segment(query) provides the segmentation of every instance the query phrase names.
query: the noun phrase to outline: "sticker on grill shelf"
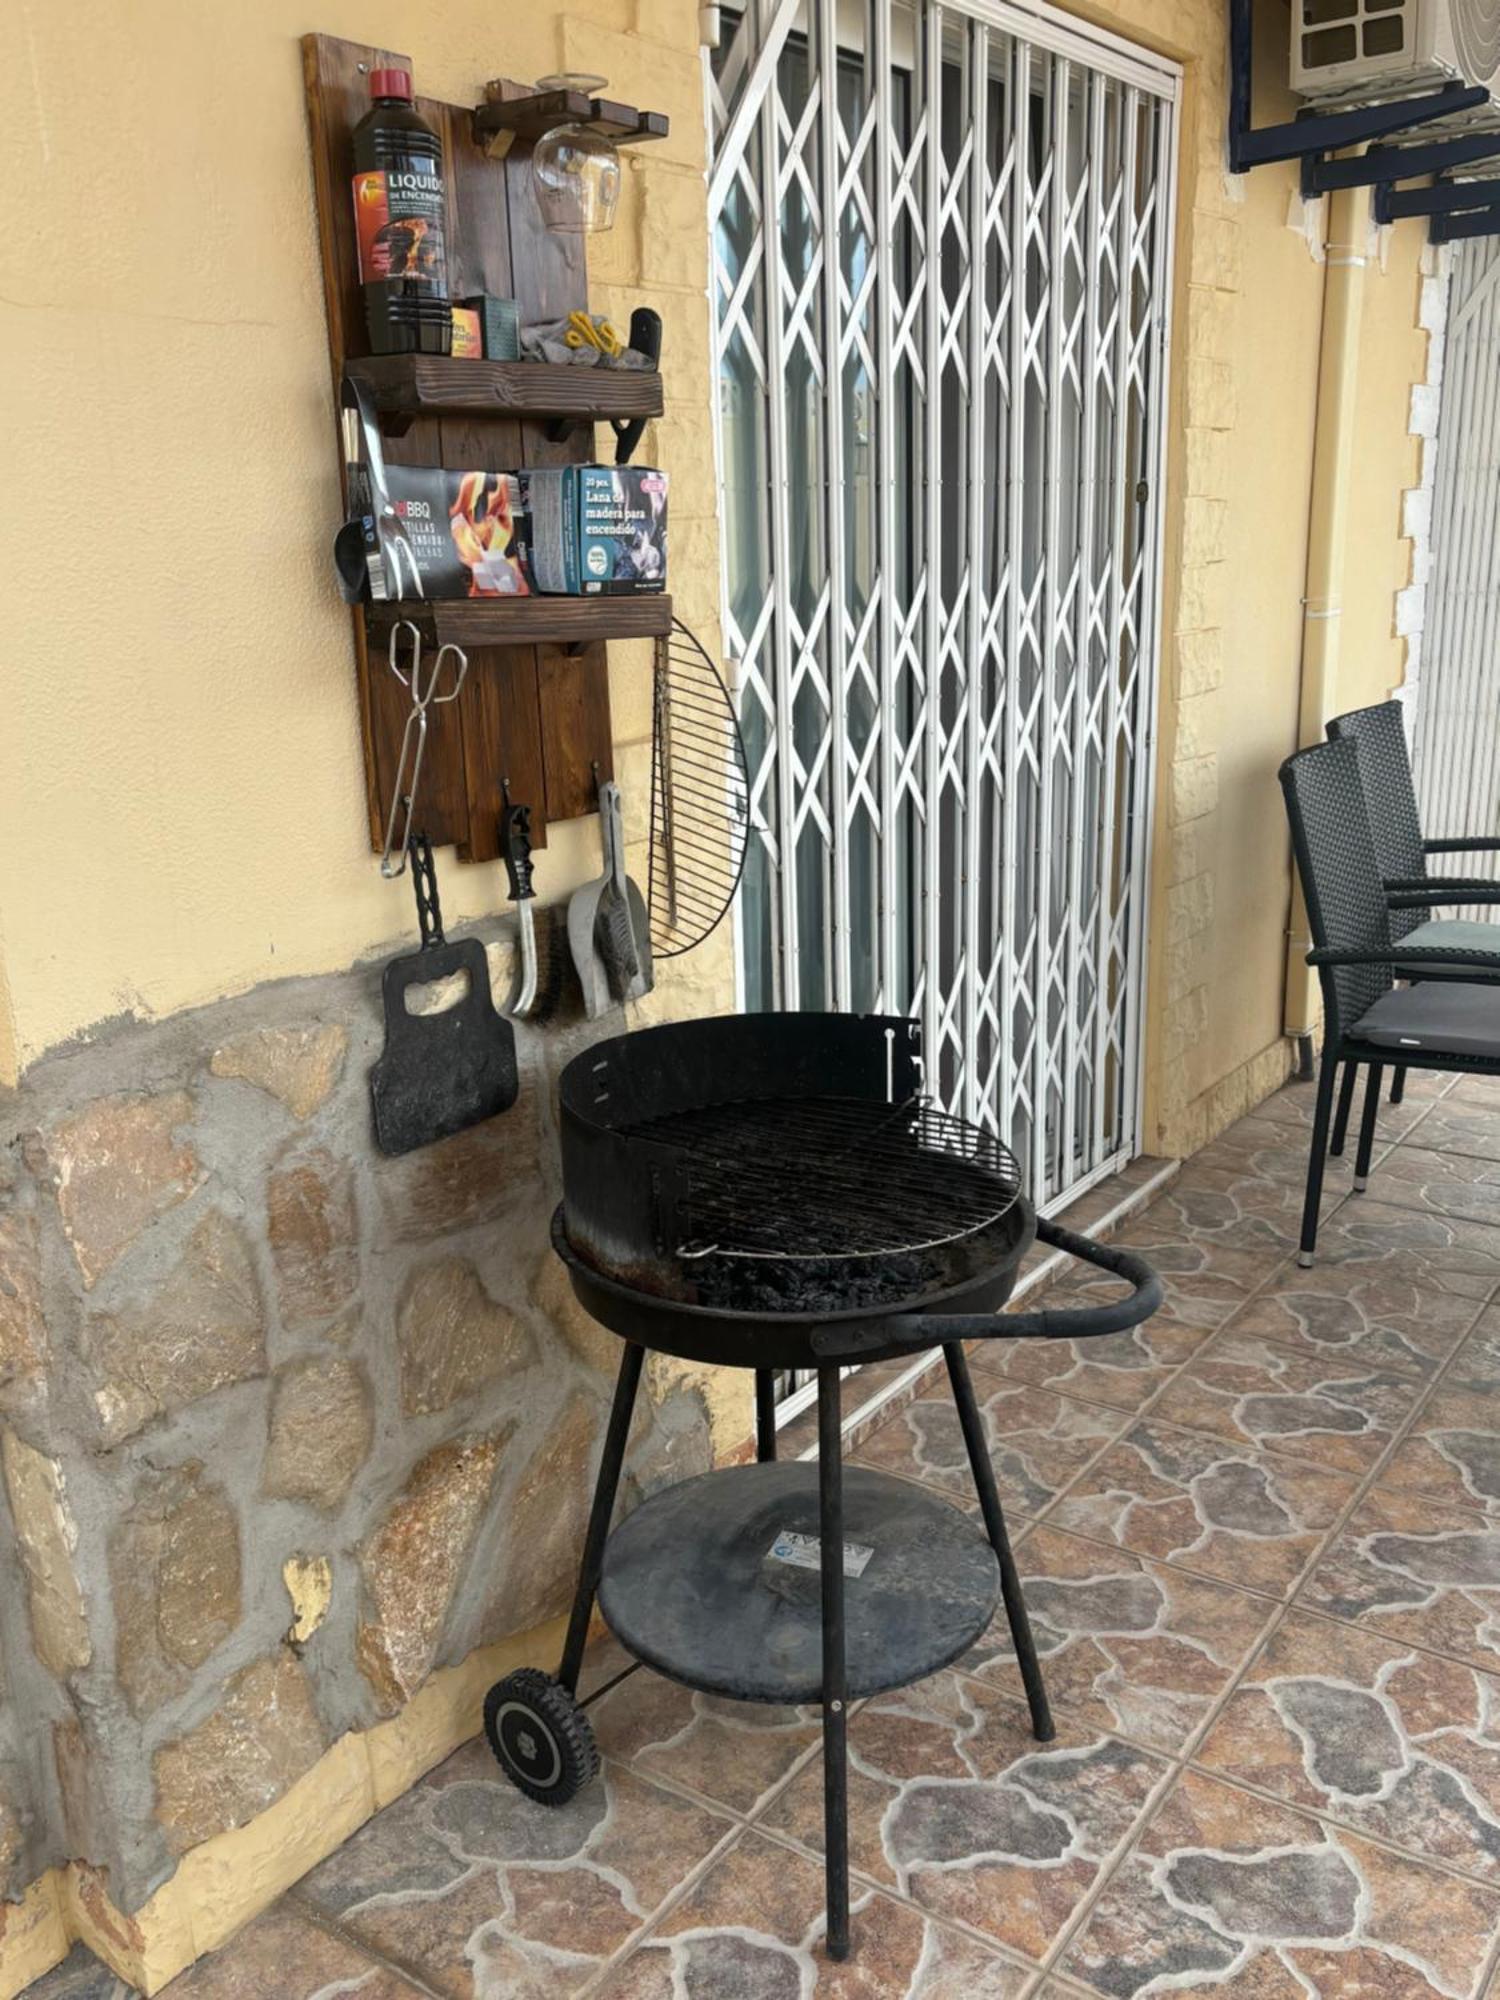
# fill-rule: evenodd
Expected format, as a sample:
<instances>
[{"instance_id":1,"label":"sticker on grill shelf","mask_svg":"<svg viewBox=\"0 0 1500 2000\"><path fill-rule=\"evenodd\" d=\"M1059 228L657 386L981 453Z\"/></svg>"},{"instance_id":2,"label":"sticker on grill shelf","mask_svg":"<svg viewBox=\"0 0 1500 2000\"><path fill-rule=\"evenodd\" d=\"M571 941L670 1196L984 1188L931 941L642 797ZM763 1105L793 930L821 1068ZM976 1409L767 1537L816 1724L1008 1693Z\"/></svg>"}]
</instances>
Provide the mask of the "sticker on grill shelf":
<instances>
[{"instance_id":1,"label":"sticker on grill shelf","mask_svg":"<svg viewBox=\"0 0 1500 2000\"><path fill-rule=\"evenodd\" d=\"M817 1572L821 1567L821 1538L783 1530L777 1536L769 1553L770 1559ZM846 1578L858 1578L862 1576L875 1552L873 1547L846 1542L844 1546L844 1572Z\"/></svg>"}]
</instances>

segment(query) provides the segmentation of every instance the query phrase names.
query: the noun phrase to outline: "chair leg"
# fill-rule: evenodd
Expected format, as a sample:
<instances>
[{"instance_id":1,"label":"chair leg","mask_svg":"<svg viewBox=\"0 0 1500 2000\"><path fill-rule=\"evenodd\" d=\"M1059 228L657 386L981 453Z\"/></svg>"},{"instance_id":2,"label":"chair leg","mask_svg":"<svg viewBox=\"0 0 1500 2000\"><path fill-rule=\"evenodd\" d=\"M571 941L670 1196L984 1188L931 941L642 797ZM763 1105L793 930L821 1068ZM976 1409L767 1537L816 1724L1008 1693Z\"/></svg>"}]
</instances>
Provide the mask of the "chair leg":
<instances>
[{"instance_id":1,"label":"chair leg","mask_svg":"<svg viewBox=\"0 0 1500 2000\"><path fill-rule=\"evenodd\" d=\"M1298 1256L1298 1264L1304 1268L1312 1266L1315 1251L1320 1204L1338 1064L1336 1048L1325 1048L1320 1068Z\"/></svg>"},{"instance_id":2,"label":"chair leg","mask_svg":"<svg viewBox=\"0 0 1500 2000\"><path fill-rule=\"evenodd\" d=\"M1000 1568L1002 1597L1031 1716L1034 1737L1041 1742L1052 1741L1055 1731L1040 1662L1006 1528L994 1472L962 1342L945 1342L943 1351L985 1526Z\"/></svg>"},{"instance_id":3,"label":"chair leg","mask_svg":"<svg viewBox=\"0 0 1500 2000\"><path fill-rule=\"evenodd\" d=\"M1330 1156L1339 1157L1343 1154L1357 1076L1357 1064L1345 1063L1343 1070L1330 1144L1328 1149Z\"/></svg>"},{"instance_id":4,"label":"chair leg","mask_svg":"<svg viewBox=\"0 0 1500 2000\"><path fill-rule=\"evenodd\" d=\"M1384 1066L1379 1064L1371 1065L1361 1123L1353 1184L1356 1191L1365 1191L1368 1182Z\"/></svg>"},{"instance_id":5,"label":"chair leg","mask_svg":"<svg viewBox=\"0 0 1500 2000\"><path fill-rule=\"evenodd\" d=\"M1396 1067L1394 1071L1389 1097L1389 1102L1393 1105L1398 1105L1403 1101L1406 1072L1406 1065Z\"/></svg>"}]
</instances>

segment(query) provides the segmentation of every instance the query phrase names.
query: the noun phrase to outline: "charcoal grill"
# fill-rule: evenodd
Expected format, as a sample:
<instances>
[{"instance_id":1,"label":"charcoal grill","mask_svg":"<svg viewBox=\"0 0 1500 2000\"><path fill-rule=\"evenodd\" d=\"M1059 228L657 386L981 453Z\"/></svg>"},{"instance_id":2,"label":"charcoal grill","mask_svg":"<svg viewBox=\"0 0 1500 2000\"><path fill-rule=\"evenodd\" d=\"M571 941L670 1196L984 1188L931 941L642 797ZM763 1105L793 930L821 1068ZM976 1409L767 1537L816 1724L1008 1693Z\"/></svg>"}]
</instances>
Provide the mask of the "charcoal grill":
<instances>
[{"instance_id":1,"label":"charcoal grill","mask_svg":"<svg viewBox=\"0 0 1500 2000\"><path fill-rule=\"evenodd\" d=\"M980 1338L1101 1336L1139 1324L1160 1305L1160 1281L1141 1259L1037 1219L1011 1154L998 1140L924 1100L919 1025L899 1017L804 1014L751 1015L674 1024L604 1041L567 1065L560 1082L563 1194L551 1232L581 1305L624 1343L562 1659L556 1677L526 1668L497 1683L485 1701L485 1728L496 1756L517 1787L541 1804L563 1804L596 1775L599 1755L575 1692L594 1603L628 1652L686 1687L752 1701L823 1708L828 1954L848 1954L847 1704L923 1678L964 1655L1004 1603L1037 1739L1055 1734L968 1366L965 1342ZM714 1471L658 1492L609 1532L645 1351L755 1371L758 1462ZM840 1385L844 1366L942 1348L980 1507L980 1522L916 1484L841 1462ZM994 1317L1009 1298L1022 1257L1037 1238L1123 1280L1129 1292L1110 1304ZM817 1370L818 1462L777 1463L773 1381L786 1368Z\"/></svg>"}]
</instances>

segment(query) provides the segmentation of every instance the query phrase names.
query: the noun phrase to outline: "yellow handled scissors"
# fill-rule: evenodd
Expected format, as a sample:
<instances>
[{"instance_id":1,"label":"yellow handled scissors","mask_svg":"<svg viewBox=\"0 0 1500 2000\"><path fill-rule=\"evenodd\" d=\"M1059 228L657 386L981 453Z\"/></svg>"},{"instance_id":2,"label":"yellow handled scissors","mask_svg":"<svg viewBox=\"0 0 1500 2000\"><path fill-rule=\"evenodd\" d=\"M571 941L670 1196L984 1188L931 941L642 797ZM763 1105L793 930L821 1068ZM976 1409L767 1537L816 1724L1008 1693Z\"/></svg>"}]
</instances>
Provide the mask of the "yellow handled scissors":
<instances>
[{"instance_id":1,"label":"yellow handled scissors","mask_svg":"<svg viewBox=\"0 0 1500 2000\"><path fill-rule=\"evenodd\" d=\"M612 357L618 356L623 350L618 334L607 319L591 317L587 312L579 310L569 314L564 338L568 346L577 349L587 344Z\"/></svg>"}]
</instances>

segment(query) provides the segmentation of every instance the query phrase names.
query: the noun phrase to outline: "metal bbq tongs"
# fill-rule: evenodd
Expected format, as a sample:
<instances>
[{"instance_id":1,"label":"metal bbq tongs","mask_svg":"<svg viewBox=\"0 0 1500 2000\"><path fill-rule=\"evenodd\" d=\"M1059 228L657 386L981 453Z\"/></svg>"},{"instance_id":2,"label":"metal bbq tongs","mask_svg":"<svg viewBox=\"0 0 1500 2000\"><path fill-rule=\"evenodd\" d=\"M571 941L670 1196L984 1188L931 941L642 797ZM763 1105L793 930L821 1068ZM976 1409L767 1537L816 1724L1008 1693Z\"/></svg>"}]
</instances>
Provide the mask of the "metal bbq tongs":
<instances>
[{"instance_id":1,"label":"metal bbq tongs","mask_svg":"<svg viewBox=\"0 0 1500 2000\"><path fill-rule=\"evenodd\" d=\"M415 623L404 618L391 627L388 656L391 670L412 695L412 706L404 729L380 865L385 879L397 879L406 872L427 737L429 708L455 702L467 676L469 661L462 649L450 641L439 646L429 667L423 667L423 633ZM410 664L404 671L400 661L401 633L410 634ZM439 691L451 655L452 686Z\"/></svg>"}]
</instances>

